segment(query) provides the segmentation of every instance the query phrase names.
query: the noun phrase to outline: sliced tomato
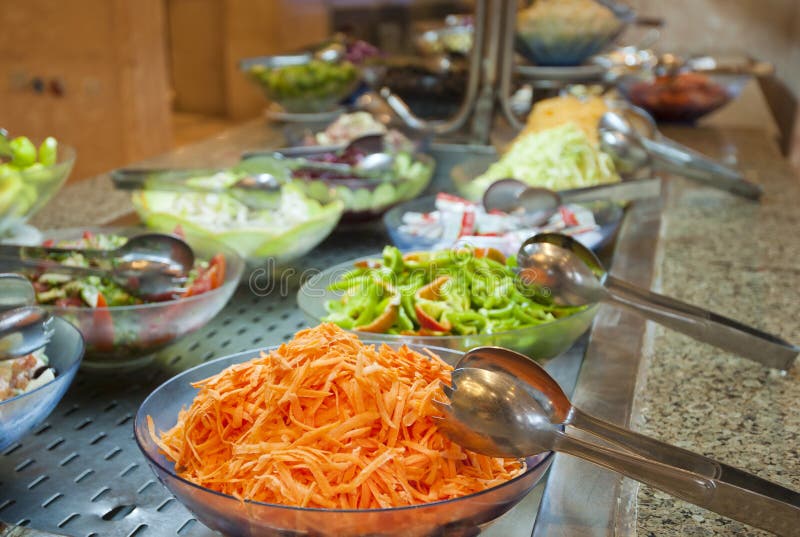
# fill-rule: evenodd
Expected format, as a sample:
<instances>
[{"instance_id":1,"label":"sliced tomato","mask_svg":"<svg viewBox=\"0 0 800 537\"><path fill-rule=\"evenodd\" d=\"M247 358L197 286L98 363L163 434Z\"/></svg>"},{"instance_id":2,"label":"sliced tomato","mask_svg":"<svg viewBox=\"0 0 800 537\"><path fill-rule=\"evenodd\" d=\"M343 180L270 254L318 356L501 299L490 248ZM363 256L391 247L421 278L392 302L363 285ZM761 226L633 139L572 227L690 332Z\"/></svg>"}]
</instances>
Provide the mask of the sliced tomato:
<instances>
[{"instance_id":1,"label":"sliced tomato","mask_svg":"<svg viewBox=\"0 0 800 537\"><path fill-rule=\"evenodd\" d=\"M224 283L226 267L226 262L223 254L216 254L209 262L208 266L205 270L201 270L190 287L186 290L182 296L186 297L198 295L220 287Z\"/></svg>"},{"instance_id":2,"label":"sliced tomato","mask_svg":"<svg viewBox=\"0 0 800 537\"><path fill-rule=\"evenodd\" d=\"M112 316L108 306L107 301L102 293L99 293L97 301L97 307L93 310L92 323L92 328L87 337L97 350L103 352L108 352L112 350L114 345L114 329Z\"/></svg>"},{"instance_id":3,"label":"sliced tomato","mask_svg":"<svg viewBox=\"0 0 800 537\"><path fill-rule=\"evenodd\" d=\"M92 240L94 236L92 232L87 230L83 232L82 237L83 239L88 241Z\"/></svg>"},{"instance_id":4,"label":"sliced tomato","mask_svg":"<svg viewBox=\"0 0 800 537\"><path fill-rule=\"evenodd\" d=\"M56 307L81 307L85 306L83 302L79 297L75 296L68 297L62 298L57 299L54 303ZM36 284L33 285L36 286Z\"/></svg>"},{"instance_id":5,"label":"sliced tomato","mask_svg":"<svg viewBox=\"0 0 800 537\"><path fill-rule=\"evenodd\" d=\"M55 242L53 239L50 239L43 241L42 244L43 247L50 247L54 246Z\"/></svg>"},{"instance_id":6,"label":"sliced tomato","mask_svg":"<svg viewBox=\"0 0 800 537\"><path fill-rule=\"evenodd\" d=\"M366 325L356 326L354 330L374 333L384 333L388 331L396 321L399 314L399 305L390 304L381 315L376 318L370 323Z\"/></svg>"}]
</instances>

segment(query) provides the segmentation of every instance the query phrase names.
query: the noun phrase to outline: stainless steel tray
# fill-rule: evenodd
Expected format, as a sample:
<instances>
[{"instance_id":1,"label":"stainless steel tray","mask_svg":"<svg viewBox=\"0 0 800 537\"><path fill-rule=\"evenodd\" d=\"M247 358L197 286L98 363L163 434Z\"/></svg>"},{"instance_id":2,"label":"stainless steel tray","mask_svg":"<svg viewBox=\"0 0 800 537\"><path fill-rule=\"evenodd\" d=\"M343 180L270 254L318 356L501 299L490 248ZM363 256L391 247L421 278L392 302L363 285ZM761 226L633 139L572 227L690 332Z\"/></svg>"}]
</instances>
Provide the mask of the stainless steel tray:
<instances>
[{"instance_id":1,"label":"stainless steel tray","mask_svg":"<svg viewBox=\"0 0 800 537\"><path fill-rule=\"evenodd\" d=\"M150 535L206 536L215 534L201 524L158 482L133 442L132 417L144 397L165 379L186 368L227 354L283 342L308 323L294 302L298 278L304 271L327 267L351 258L376 253L389 240L378 220L335 233L315 251L314 256L296 263L296 272L267 293L255 293L245 284L239 289L224 311L205 327L160 353L152 365L140 372L98 375L81 371L63 401L40 428L0 454L0 520L68 536L144 537ZM485 531L486 535L506 536L551 535L560 511L574 509L581 498L561 497L571 479L610 479L605 473L584 468L577 475L571 461L556 459L545 489L542 484L526 500ZM578 401L592 403L592 394L608 385L608 375L603 375L604 365L615 358L602 343L584 337L568 352L548 364L548 368L571 394L578 381L574 394ZM636 223L622 228L620 250L631 259L615 259L612 270L624 277L631 268L647 272L638 278L647 285L652 257L636 248L636 232L653 233L651 220L647 229ZM631 347L615 369L624 388L613 401L612 417L625 421L639 356L638 347ZM480 150L479 146L433 146L438 165L436 176L428 192L448 189L451 166ZM595 503L603 504L596 512L610 512L618 497L604 494ZM534 514L544 491L542 523L534 529ZM600 317L602 338L610 337L607 317ZM629 340L634 343L644 325L627 330ZM589 373L580 370L588 344ZM652 207L640 214L653 215Z\"/></svg>"}]
</instances>

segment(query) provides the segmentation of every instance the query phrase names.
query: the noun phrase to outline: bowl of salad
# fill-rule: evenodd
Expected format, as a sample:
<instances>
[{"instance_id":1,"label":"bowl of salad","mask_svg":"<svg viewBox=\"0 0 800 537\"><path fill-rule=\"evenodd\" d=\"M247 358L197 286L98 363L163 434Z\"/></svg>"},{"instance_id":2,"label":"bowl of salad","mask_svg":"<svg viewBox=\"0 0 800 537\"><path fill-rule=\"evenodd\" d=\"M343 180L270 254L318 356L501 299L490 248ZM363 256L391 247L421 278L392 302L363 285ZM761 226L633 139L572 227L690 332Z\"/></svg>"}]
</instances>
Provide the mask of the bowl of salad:
<instances>
[{"instance_id":1,"label":"bowl of salad","mask_svg":"<svg viewBox=\"0 0 800 537\"><path fill-rule=\"evenodd\" d=\"M324 199L331 198L341 200L344 208L343 220L362 220L376 217L397 204L414 198L421 194L431 182L435 168L435 160L427 154L413 151L413 144L409 143L404 146L388 149L394 156L394 164L391 170L374 177L360 177L353 175L301 167L291 170L291 179L309 196L316 199ZM344 164L354 166L368 155L355 148L342 150L338 147L310 146L280 149L276 153L288 157L300 157L313 161ZM257 153L251 156L245 155L245 159L255 167L259 168L259 157Z\"/></svg>"},{"instance_id":2,"label":"bowl of salad","mask_svg":"<svg viewBox=\"0 0 800 537\"><path fill-rule=\"evenodd\" d=\"M166 487L203 523L225 535L288 537L316 536L473 536L521 501L543 477L553 458L550 451L523 459L500 459L466 452L436 430L437 409L428 400L443 396L440 383L449 381L450 371L462 353L434 347L387 345L373 338L361 340L329 324L298 332L292 340L280 346L249 351L211 361L177 375L151 393L138 410L134 426L135 438L149 465ZM235 424L223 429L213 426L220 421ZM301 397L282 397L287 392L308 394Z\"/></svg>"},{"instance_id":3,"label":"bowl of salad","mask_svg":"<svg viewBox=\"0 0 800 537\"><path fill-rule=\"evenodd\" d=\"M49 137L37 144L24 136L12 138L0 137L0 236L8 232L13 228L24 223L48 202L67 180L76 159L76 153L73 148L59 144L55 138Z\"/></svg>"},{"instance_id":4,"label":"bowl of salad","mask_svg":"<svg viewBox=\"0 0 800 537\"><path fill-rule=\"evenodd\" d=\"M183 192L178 193L147 189L132 193L132 203L146 227L162 232L170 232L179 226L189 240L205 240L218 241L237 251L252 266L262 265L268 259L281 265L303 256L325 239L334 230L342 215L345 204L327 191L316 192L316 197L311 196L302 183L290 180L284 167L275 168L273 158L266 167L257 166L255 162L243 162L232 169L200 171L186 183L223 189L232 185L247 174L264 172L279 175L283 183L277 190L266 192L239 191L232 189L225 193Z\"/></svg>"},{"instance_id":5,"label":"bowl of salad","mask_svg":"<svg viewBox=\"0 0 800 537\"><path fill-rule=\"evenodd\" d=\"M188 238L195 253L196 261L182 292L158 301L146 302L107 279L94 276L76 277L45 271L27 273L36 290L37 302L52 313L69 321L79 329L87 343L83 367L95 369L134 368L144 366L154 358L156 352L185 335L202 327L222 309L237 288L244 268L244 262L235 250L209 238ZM79 248L112 249L119 247L130 237L143 231L135 228L96 228L92 229L68 229L44 233L45 245ZM77 252L53 257L60 263L89 267L89 262Z\"/></svg>"},{"instance_id":6,"label":"bowl of salad","mask_svg":"<svg viewBox=\"0 0 800 537\"><path fill-rule=\"evenodd\" d=\"M519 11L516 20L516 50L534 64L542 66L575 66L580 65L591 56L605 49L626 27L634 19L634 13L629 7L609 0L534 0L530 6Z\"/></svg>"},{"instance_id":7,"label":"bowl of salad","mask_svg":"<svg viewBox=\"0 0 800 537\"><path fill-rule=\"evenodd\" d=\"M348 61L331 62L313 58L312 54L298 54L296 55L268 56L247 59L240 62L240 67L254 83L258 85L270 101L278 103L287 113L319 113L333 110L356 89L360 81L359 69L352 63Z\"/></svg>"},{"instance_id":8,"label":"bowl of salad","mask_svg":"<svg viewBox=\"0 0 800 537\"><path fill-rule=\"evenodd\" d=\"M598 309L599 305L569 308L555 306L545 296L529 298L519 290L515 270L515 260L492 248L473 248L461 247L432 251L404 253L388 245L380 256L359 259L334 266L308 279L298 291L298 305L313 322L332 322L343 328L383 340L435 346L462 351L483 345L503 346L525 354L538 361L545 361L565 351L589 328Z\"/></svg>"},{"instance_id":9,"label":"bowl of salad","mask_svg":"<svg viewBox=\"0 0 800 537\"><path fill-rule=\"evenodd\" d=\"M79 331L66 320L55 317L53 321L53 334L46 347L27 356L7 361L0 361L0 452L16 442L46 419L61 399L74 378L84 353L84 343Z\"/></svg>"}]
</instances>

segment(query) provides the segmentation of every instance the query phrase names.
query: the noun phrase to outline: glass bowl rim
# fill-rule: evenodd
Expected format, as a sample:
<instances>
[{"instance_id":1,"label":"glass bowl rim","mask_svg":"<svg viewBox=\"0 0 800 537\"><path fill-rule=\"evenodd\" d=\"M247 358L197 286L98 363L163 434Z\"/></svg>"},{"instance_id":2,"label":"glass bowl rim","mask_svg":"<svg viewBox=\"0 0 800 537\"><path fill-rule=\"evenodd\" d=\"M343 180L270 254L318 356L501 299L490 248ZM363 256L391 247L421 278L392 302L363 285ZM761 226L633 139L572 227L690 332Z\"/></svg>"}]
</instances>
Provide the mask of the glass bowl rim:
<instances>
[{"instance_id":1,"label":"glass bowl rim","mask_svg":"<svg viewBox=\"0 0 800 537\"><path fill-rule=\"evenodd\" d=\"M435 507L481 496L508 486L520 480L553 458L554 452L550 451L528 457L526 459L535 458L536 462L521 474L505 482L478 492L449 499L404 506L369 509L335 509L312 507L305 507L263 502L247 499L243 500L227 494L210 489L177 475L173 469L166 468L149 453L140 437L138 425L144 422L145 416L141 413L144 407L156 393L167 385L194 371L223 361L278 349L283 344L278 344L244 351L221 357L189 368L170 378L154 389L141 403L134 418L134 436L137 446L148 462L178 481L200 491L226 499L261 507L286 509L303 512L341 514L360 513L366 514L415 510L431 507ZM440 352L463 354L463 351L415 343L399 343L419 352L422 347L435 353ZM366 338L361 340L362 343L375 345L390 344L390 342ZM228 367L235 364L243 362L232 362Z\"/></svg>"},{"instance_id":2,"label":"glass bowl rim","mask_svg":"<svg viewBox=\"0 0 800 537\"><path fill-rule=\"evenodd\" d=\"M381 339L384 343L388 341L410 342L406 344L415 344L424 345L423 341L427 339L434 341L456 341L471 338L502 337L508 337L544 327L556 326L579 315L599 309L600 303L595 302L587 305L585 309L564 317L548 322L505 331L488 334L450 335L433 336L374 333L352 330L346 331L358 334L367 334ZM297 293L297 297L306 290L311 282L334 270L347 265L353 266L356 261L381 258L381 253L356 258L334 265L307 279L301 286ZM309 317L320 323L325 322L307 310L303 305L302 301L298 300L298 307ZM414 253L410 251L405 253Z\"/></svg>"},{"instance_id":3,"label":"glass bowl rim","mask_svg":"<svg viewBox=\"0 0 800 537\"><path fill-rule=\"evenodd\" d=\"M234 259L238 264L237 276L228 280L227 274L224 282L218 287L197 295L157 302L118 306L110 306L102 307L41 305L45 310L69 313L88 311L128 312L133 311L147 311L177 304L189 304L200 301L205 297L212 297L226 292L230 286L237 287L245 270L245 261L238 252L215 238L204 237L203 240L213 243L213 248L226 256L226 274L229 269L227 265L227 259ZM46 230L41 233L44 238L53 233L68 234L73 232L103 230L98 232L112 233L142 231L146 232L148 228L141 228L134 226L88 226Z\"/></svg>"},{"instance_id":4,"label":"glass bowl rim","mask_svg":"<svg viewBox=\"0 0 800 537\"><path fill-rule=\"evenodd\" d=\"M34 394L60 380L64 379L67 373L75 371L80 367L85 351L86 345L84 337L76 327L64 319L55 316L55 322L64 325L63 328L68 331L72 330L77 334L79 343L72 359L65 371L58 374L53 379L42 385L32 390L21 393L13 397L4 400L0 400L0 411L6 403L20 400L25 397Z\"/></svg>"}]
</instances>

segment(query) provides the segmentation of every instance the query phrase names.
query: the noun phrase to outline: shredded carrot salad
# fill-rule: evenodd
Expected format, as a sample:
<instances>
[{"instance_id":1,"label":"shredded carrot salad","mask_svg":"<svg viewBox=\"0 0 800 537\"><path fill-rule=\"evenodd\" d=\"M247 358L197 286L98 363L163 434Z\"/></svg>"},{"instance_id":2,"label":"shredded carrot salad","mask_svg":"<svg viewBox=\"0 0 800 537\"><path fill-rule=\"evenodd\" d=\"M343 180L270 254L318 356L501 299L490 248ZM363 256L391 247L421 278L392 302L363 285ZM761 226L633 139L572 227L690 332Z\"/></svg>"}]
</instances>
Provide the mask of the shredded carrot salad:
<instances>
[{"instance_id":1,"label":"shredded carrot salad","mask_svg":"<svg viewBox=\"0 0 800 537\"><path fill-rule=\"evenodd\" d=\"M183 478L210 489L244 499L302 507L356 509L397 507L449 499L478 492L510 480L524 471L524 462L474 454L451 442L437 430L433 399L446 400L439 382L449 383L452 368L433 353L423 355L404 346L396 350L384 344L379 348L362 344L357 337L329 323L298 332L294 339L270 353L231 367L194 385L200 390L190 407L181 411L176 426L158 436L148 415L150 434Z\"/></svg>"}]
</instances>

